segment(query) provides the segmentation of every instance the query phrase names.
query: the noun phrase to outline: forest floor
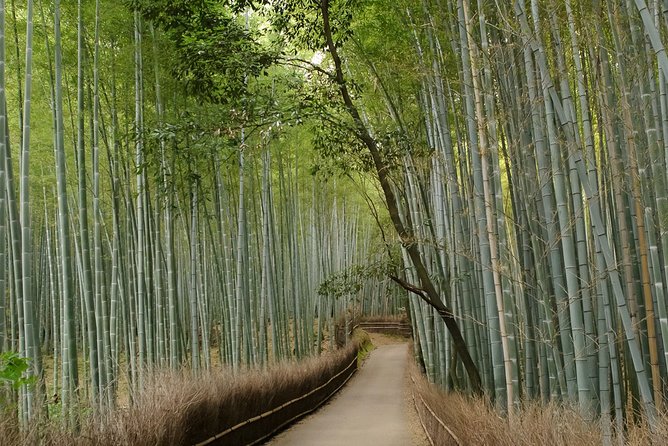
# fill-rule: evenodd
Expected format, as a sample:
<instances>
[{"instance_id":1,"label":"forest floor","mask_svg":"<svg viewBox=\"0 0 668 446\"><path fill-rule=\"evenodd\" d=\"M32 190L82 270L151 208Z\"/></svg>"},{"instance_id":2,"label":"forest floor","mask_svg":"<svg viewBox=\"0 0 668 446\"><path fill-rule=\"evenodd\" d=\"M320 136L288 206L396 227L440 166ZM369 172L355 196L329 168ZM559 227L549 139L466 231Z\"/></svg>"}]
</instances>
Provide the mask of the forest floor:
<instances>
[{"instance_id":1,"label":"forest floor","mask_svg":"<svg viewBox=\"0 0 668 446\"><path fill-rule=\"evenodd\" d=\"M421 446L429 444L420 425L411 399L407 366L410 358L409 344L402 338L372 334L372 340L376 348L356 374L341 391L315 413L299 422L267 443L272 446L295 445L336 445L357 446L372 445L403 446L410 445Z\"/></svg>"}]
</instances>

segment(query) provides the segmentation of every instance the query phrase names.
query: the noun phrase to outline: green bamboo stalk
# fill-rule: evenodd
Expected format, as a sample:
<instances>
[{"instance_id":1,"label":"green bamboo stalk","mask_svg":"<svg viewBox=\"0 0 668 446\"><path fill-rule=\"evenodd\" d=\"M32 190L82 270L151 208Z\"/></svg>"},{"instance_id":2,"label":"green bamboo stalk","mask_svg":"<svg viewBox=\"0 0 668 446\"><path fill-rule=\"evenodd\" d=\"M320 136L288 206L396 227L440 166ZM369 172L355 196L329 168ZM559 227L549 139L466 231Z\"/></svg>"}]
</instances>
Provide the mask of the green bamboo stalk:
<instances>
[{"instance_id":1,"label":"green bamboo stalk","mask_svg":"<svg viewBox=\"0 0 668 446\"><path fill-rule=\"evenodd\" d=\"M273 243L273 239L274 233L272 228L273 212L273 208L271 200L271 189L270 174L271 154L268 148L263 153L262 194L262 237L263 241L262 262L262 296L263 308L266 308L268 318L271 329L271 354L272 358L277 359L279 355L278 340L278 325L276 319L276 314L275 303L276 295L274 274ZM321 322L320 316L318 321Z\"/></svg>"},{"instance_id":2,"label":"green bamboo stalk","mask_svg":"<svg viewBox=\"0 0 668 446\"><path fill-rule=\"evenodd\" d=\"M93 217L94 283L96 326L98 328L97 341L98 360L100 371L101 402L110 407L114 406L114 398L110 391L113 380L113 371L111 362L110 331L105 289L105 274L103 268L103 263L101 229L103 216L100 205L100 168L99 164L100 124L99 64L100 52L100 1L96 0L95 7L95 34L93 72L93 157L92 162L93 166Z\"/></svg>"},{"instance_id":3,"label":"green bamboo stalk","mask_svg":"<svg viewBox=\"0 0 668 446\"><path fill-rule=\"evenodd\" d=\"M32 253L32 230L30 210L30 185L29 181L30 153L31 105L32 96L33 26L33 1L29 0L27 6L26 56L25 67L25 92L23 112L22 144L20 170L20 214L21 236L21 263L22 267L21 280L22 285L21 296L21 303L23 307L25 345L24 350L25 356L31 359L31 368L34 375L41 376L40 349L38 344L39 322L36 313L36 303L33 288ZM39 411L33 388L26 388L24 392L23 409L28 420L32 419Z\"/></svg>"},{"instance_id":4,"label":"green bamboo stalk","mask_svg":"<svg viewBox=\"0 0 668 446\"><path fill-rule=\"evenodd\" d=\"M579 183L573 162L569 158L569 165L573 206L576 217L576 233L579 275L582 290L585 332L587 336L585 340L589 358L590 381L596 386L596 362L595 349L592 341L596 336L595 331L592 299L588 286L590 282L589 262L587 256L586 235L585 226L585 220ZM565 4L569 25L569 29L571 40L571 47L577 79L577 94L579 101L585 158L588 164L588 175L590 182L596 182L596 172L592 123L590 115L590 105L586 90L586 81L580 53L580 47L575 26L575 21L570 1ZM572 104L573 113L572 119L576 120L574 107Z\"/></svg>"},{"instance_id":5,"label":"green bamboo stalk","mask_svg":"<svg viewBox=\"0 0 668 446\"><path fill-rule=\"evenodd\" d=\"M88 355L92 388L91 398L94 404L99 404L104 383L101 379L100 361L101 357L98 348L98 331L93 290L93 278L91 272L89 227L88 222L88 209L84 125L85 114L84 89L84 43L83 10L81 0L78 0L77 57L78 72L77 77L77 154L79 229L79 244L81 251L78 255L81 265L83 300L85 304L88 348Z\"/></svg>"},{"instance_id":6,"label":"green bamboo stalk","mask_svg":"<svg viewBox=\"0 0 668 446\"><path fill-rule=\"evenodd\" d=\"M51 228L47 225L45 229L44 251L46 252L44 265L48 279L48 301L51 307L46 311L41 311L47 320L50 312L50 326L53 340L52 341L53 380L52 387L50 394L54 395L58 395L59 391L59 360L60 362L59 351L62 349L61 344L60 324L61 320L59 295L60 297L60 288L57 282L57 273L54 267L54 260L58 260L58 253L53 251L51 232ZM46 188L43 189L44 201L44 220L45 226L50 220L48 212L46 196ZM43 323L48 326L46 319Z\"/></svg>"},{"instance_id":7,"label":"green bamboo stalk","mask_svg":"<svg viewBox=\"0 0 668 446\"><path fill-rule=\"evenodd\" d=\"M7 125L6 100L5 79L6 62L5 49L5 32L6 28L5 19L5 0L0 0L0 351L4 351L8 349L9 345L5 323L7 316L6 269L5 270L6 254L7 227L6 224L6 177L5 162L7 149L6 142L7 137L6 133Z\"/></svg>"},{"instance_id":8,"label":"green bamboo stalk","mask_svg":"<svg viewBox=\"0 0 668 446\"><path fill-rule=\"evenodd\" d=\"M571 342L568 338L572 336L576 375L577 397L582 413L587 417L591 417L592 401L589 377L587 372L588 366L588 354L585 341L585 333L582 304L577 297L581 293L579 281L579 273L574 235L571 226L571 218L569 214L567 201L568 187L565 181L560 161L561 156L554 119L554 114L548 100L546 114L548 121L548 138L550 142L550 155L552 174L554 181L554 186L563 256L564 267L566 274L567 300L563 305L567 308L570 321L570 333L562 334L562 341ZM577 184L575 190L579 196ZM576 397L572 393L569 397ZM567 311L564 307L562 311Z\"/></svg>"},{"instance_id":9,"label":"green bamboo stalk","mask_svg":"<svg viewBox=\"0 0 668 446\"><path fill-rule=\"evenodd\" d=\"M147 339L149 335L146 331L147 319L146 315L147 307L147 295L145 263L145 215L144 211L145 205L146 187L144 169L143 137L143 75L142 44L142 27L139 12L135 10L134 15L134 38L135 50L134 54L135 90L135 165L137 170L136 177L136 251L135 255L136 279L137 331L140 374L140 388L142 384L142 371L148 360Z\"/></svg>"},{"instance_id":10,"label":"green bamboo stalk","mask_svg":"<svg viewBox=\"0 0 668 446\"><path fill-rule=\"evenodd\" d=\"M488 213L485 207L488 189L484 189L483 163L480 155L482 151L486 150L486 142L481 143L479 139L484 134L478 126L478 121L482 114L480 110L480 95L477 80L473 74L476 67L468 37L471 33L467 10L463 2L459 0L458 5L460 45L461 45L466 105L468 140L473 173L474 195L474 213L477 217L477 226L476 231L482 271L482 279L488 325L493 372L494 396L500 407L507 407L512 398L509 398L505 373L504 343L500 325L499 315L503 313L502 307L498 307L497 292L499 291L495 275L488 228Z\"/></svg>"},{"instance_id":11,"label":"green bamboo stalk","mask_svg":"<svg viewBox=\"0 0 668 446\"><path fill-rule=\"evenodd\" d=\"M201 366L200 360L199 337L200 330L199 326L197 277L198 261L197 243L198 237L198 194L197 185L192 185L191 198L191 212L190 235L190 273L189 288L188 292L190 305L190 321L191 365L193 374L198 374Z\"/></svg>"},{"instance_id":12,"label":"green bamboo stalk","mask_svg":"<svg viewBox=\"0 0 668 446\"><path fill-rule=\"evenodd\" d=\"M54 13L55 53L55 88L56 142L55 146L57 201L58 207L58 238L60 257L59 267L62 298L62 333L63 341L62 368L63 374L61 400L65 423L71 423L72 407L76 405L76 390L79 386L75 318L74 291L72 281L70 241L69 211L67 197L64 137L64 122L62 88L62 53L60 23L60 0L56 0Z\"/></svg>"}]
</instances>

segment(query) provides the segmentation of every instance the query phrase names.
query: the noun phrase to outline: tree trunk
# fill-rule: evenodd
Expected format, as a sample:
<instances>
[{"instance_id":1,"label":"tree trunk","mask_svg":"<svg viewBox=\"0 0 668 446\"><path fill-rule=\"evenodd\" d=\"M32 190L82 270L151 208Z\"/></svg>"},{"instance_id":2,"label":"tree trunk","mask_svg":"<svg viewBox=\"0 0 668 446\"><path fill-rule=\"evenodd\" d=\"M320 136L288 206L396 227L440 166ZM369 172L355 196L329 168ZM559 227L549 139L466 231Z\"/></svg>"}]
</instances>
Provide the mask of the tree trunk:
<instances>
[{"instance_id":1,"label":"tree trunk","mask_svg":"<svg viewBox=\"0 0 668 446\"><path fill-rule=\"evenodd\" d=\"M323 29L328 49L334 62L335 70L335 77L339 90L348 112L354 121L359 138L370 152L379 181L384 194L391 220L401 240L402 245L406 250L414 266L422 288L419 289L395 277L394 280L408 290L417 294L435 309L444 321L453 339L454 346L466 369L474 393L482 394L482 387L479 372L471 357L457 322L452 312L443 302L438 294L425 266L413 236L409 216L405 227L401 219L395 195L392 189L388 173L389 166L385 163L375 140L362 120L360 114L351 97L343 75L342 64L338 51L333 39L329 17L329 0L322 0L321 5L323 20Z\"/></svg>"}]
</instances>

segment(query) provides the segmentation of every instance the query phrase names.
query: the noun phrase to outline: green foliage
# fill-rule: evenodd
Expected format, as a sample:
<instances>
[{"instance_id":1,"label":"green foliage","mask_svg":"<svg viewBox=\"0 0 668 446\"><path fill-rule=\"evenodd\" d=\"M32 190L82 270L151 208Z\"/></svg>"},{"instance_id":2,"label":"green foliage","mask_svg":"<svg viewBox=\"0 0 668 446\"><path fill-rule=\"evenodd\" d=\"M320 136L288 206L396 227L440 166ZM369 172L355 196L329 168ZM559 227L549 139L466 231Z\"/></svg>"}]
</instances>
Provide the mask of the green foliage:
<instances>
[{"instance_id":1,"label":"green foliage","mask_svg":"<svg viewBox=\"0 0 668 446\"><path fill-rule=\"evenodd\" d=\"M322 26L321 0L283 0L279 1L263 0L239 0L234 2L236 10L241 10L245 8L253 8L258 9L263 6L271 6L269 20L273 28L289 42L297 47L317 51L322 49L326 46ZM353 31L351 27L353 18L363 2L359 0L329 0L330 22L332 34L337 46L340 46L352 36Z\"/></svg>"},{"instance_id":2,"label":"green foliage","mask_svg":"<svg viewBox=\"0 0 668 446\"><path fill-rule=\"evenodd\" d=\"M36 381L36 376L24 376L29 369L29 360L20 356L16 353L9 351L0 354L0 382L8 383L15 389L17 389L24 385L33 385Z\"/></svg>"},{"instance_id":3,"label":"green foliage","mask_svg":"<svg viewBox=\"0 0 668 446\"><path fill-rule=\"evenodd\" d=\"M320 163L314 166L313 173L319 173L332 174L337 172L369 172L373 167L371 156L365 151L359 139L355 137L354 133L344 127L333 125L326 125L324 126L315 126L313 134L313 141L314 147L320 155Z\"/></svg>"},{"instance_id":4,"label":"green foliage","mask_svg":"<svg viewBox=\"0 0 668 446\"><path fill-rule=\"evenodd\" d=\"M175 48L176 56L173 61L172 72L177 79L185 82L189 92L204 101L227 104L235 102L244 97L247 90L248 77L257 77L276 61L275 52L259 43L243 22L219 1L211 0L190 1L186 0L174 1L156 1L134 0L129 4L140 12L143 17L163 29Z\"/></svg>"},{"instance_id":5,"label":"green foliage","mask_svg":"<svg viewBox=\"0 0 668 446\"><path fill-rule=\"evenodd\" d=\"M319 70L313 70L300 79L291 79L292 90L284 92L284 100L293 103L295 108L289 110L300 116L300 121L307 124L311 138L311 144L319 156L312 166L311 173L322 175L326 177L355 172L367 173L373 170L373 162L371 157L360 140L354 124L346 111L339 92L338 87L327 73ZM352 91L359 91L354 85Z\"/></svg>"},{"instance_id":6,"label":"green foliage","mask_svg":"<svg viewBox=\"0 0 668 446\"><path fill-rule=\"evenodd\" d=\"M336 298L356 293L361 290L366 280L377 278L378 279L386 276L393 266L387 258L386 260L372 263L365 265L354 265L338 273L329 276L325 281L321 283L318 289L318 294L325 296L332 296Z\"/></svg>"}]
</instances>

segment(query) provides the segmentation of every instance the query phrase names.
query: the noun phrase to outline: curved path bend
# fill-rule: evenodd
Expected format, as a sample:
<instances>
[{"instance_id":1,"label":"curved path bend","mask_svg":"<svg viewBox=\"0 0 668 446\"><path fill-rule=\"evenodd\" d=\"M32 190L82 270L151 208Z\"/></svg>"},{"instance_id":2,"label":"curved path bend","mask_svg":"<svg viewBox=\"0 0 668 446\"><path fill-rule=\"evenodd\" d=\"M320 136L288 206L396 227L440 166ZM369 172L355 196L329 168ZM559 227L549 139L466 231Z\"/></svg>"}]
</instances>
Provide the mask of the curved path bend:
<instances>
[{"instance_id":1,"label":"curved path bend","mask_svg":"<svg viewBox=\"0 0 668 446\"><path fill-rule=\"evenodd\" d=\"M409 426L409 404L405 397L406 371L408 356L408 343L382 345L374 350L363 366L341 391L329 402L312 414L277 436L267 444L273 446L296 445L323 446L362 446L366 445L403 446L415 444L414 436Z\"/></svg>"}]
</instances>

